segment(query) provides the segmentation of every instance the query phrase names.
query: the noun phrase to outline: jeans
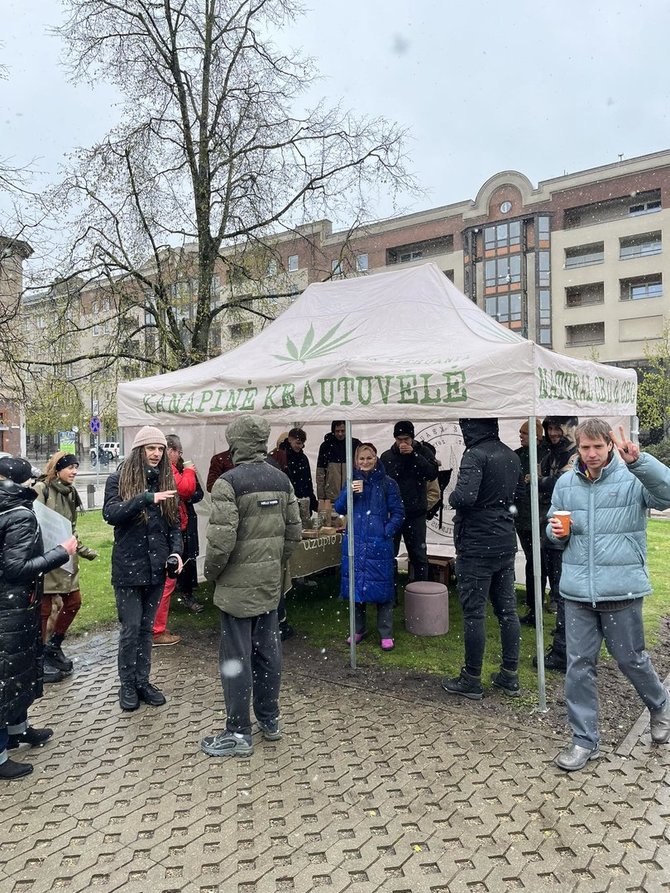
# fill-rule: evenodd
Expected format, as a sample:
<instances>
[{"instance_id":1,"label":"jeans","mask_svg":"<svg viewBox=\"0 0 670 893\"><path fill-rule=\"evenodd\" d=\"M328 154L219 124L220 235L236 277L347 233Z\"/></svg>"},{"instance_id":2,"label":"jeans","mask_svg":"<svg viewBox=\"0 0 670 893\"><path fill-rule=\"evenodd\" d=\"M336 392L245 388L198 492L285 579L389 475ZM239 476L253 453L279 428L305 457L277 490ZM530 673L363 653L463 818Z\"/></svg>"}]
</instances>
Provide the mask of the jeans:
<instances>
[{"instance_id":1,"label":"jeans","mask_svg":"<svg viewBox=\"0 0 670 893\"><path fill-rule=\"evenodd\" d=\"M565 607L564 600L559 591L559 587L562 568L562 550L546 548L543 551L543 560L546 567L550 589L550 600L556 603L556 624L553 633L551 651L562 660L566 658Z\"/></svg>"},{"instance_id":2,"label":"jeans","mask_svg":"<svg viewBox=\"0 0 670 893\"><path fill-rule=\"evenodd\" d=\"M397 557L402 539L404 540L408 555L414 574L414 581L424 581L428 579L428 568L426 538L426 515L421 516L405 520L401 529L394 537L394 553Z\"/></svg>"},{"instance_id":3,"label":"jeans","mask_svg":"<svg viewBox=\"0 0 670 893\"><path fill-rule=\"evenodd\" d=\"M527 608L530 615L534 616L536 612L535 605L535 596L532 545L532 531L517 529L517 535L525 556L525 570L526 604ZM541 551L541 580L543 596L546 582L546 571L545 567L544 556Z\"/></svg>"},{"instance_id":4,"label":"jeans","mask_svg":"<svg viewBox=\"0 0 670 893\"><path fill-rule=\"evenodd\" d=\"M219 656L220 672L227 714L227 731L247 735L251 734L250 701L252 697L255 716L261 722L269 722L277 719L279 715L279 697L282 659L277 609L265 614L247 618L238 618L220 610L220 630L221 634Z\"/></svg>"},{"instance_id":5,"label":"jeans","mask_svg":"<svg viewBox=\"0 0 670 893\"><path fill-rule=\"evenodd\" d=\"M7 747L9 740L9 736L13 734L20 734L25 731L28 726L27 717L27 711L23 710L19 715L14 722L4 727L0 727L0 765L8 760Z\"/></svg>"},{"instance_id":6,"label":"jeans","mask_svg":"<svg viewBox=\"0 0 670 893\"><path fill-rule=\"evenodd\" d=\"M148 682L151 668L151 653L153 642L153 626L156 613L164 588L161 584L156 586L129 588L115 587L115 592L118 618L121 626L118 655L118 672L122 684L144 685Z\"/></svg>"},{"instance_id":7,"label":"jeans","mask_svg":"<svg viewBox=\"0 0 670 893\"><path fill-rule=\"evenodd\" d=\"M380 638L391 638L393 634L393 601L376 604L377 614L377 630ZM355 621L356 633L364 633L366 629L366 625L367 603L355 603Z\"/></svg>"},{"instance_id":8,"label":"jeans","mask_svg":"<svg viewBox=\"0 0 670 893\"><path fill-rule=\"evenodd\" d=\"M514 583L515 578L514 553L505 553L498 556L457 556L456 569L459 599L463 610L464 622L465 668L470 675L480 678L486 641L486 619L487 603L489 598L500 626L502 666L511 672L517 672L520 643L520 624L517 610Z\"/></svg>"},{"instance_id":9,"label":"jeans","mask_svg":"<svg viewBox=\"0 0 670 893\"><path fill-rule=\"evenodd\" d=\"M667 693L657 674L645 649L644 631L642 617L642 598L638 598L627 607L613 611L598 611L589 604L566 599L567 667L565 682L565 698L569 722L573 733L573 743L594 750L599 744L598 721L597 662L603 639L622 672L633 685L643 702L650 711L658 710L665 704Z\"/></svg>"}]
</instances>

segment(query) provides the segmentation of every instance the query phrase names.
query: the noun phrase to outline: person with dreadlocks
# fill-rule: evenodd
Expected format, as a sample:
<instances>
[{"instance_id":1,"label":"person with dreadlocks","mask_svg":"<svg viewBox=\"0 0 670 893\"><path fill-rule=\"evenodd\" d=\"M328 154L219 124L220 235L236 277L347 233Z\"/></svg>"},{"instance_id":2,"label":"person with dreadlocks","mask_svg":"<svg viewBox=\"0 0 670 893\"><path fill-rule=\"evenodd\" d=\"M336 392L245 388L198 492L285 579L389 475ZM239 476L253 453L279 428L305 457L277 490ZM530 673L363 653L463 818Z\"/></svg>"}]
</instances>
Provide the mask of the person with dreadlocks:
<instances>
[{"instance_id":1,"label":"person with dreadlocks","mask_svg":"<svg viewBox=\"0 0 670 893\"><path fill-rule=\"evenodd\" d=\"M122 711L137 710L141 701L155 708L166 703L165 695L149 682L154 618L163 592L168 566L175 575L182 570L182 545L175 483L167 453L167 437L157 428L145 425L135 436L130 453L117 472L110 475L106 483L102 517L114 528L114 544L112 552L112 579L121 629L119 642L118 669L120 679L119 700Z\"/></svg>"}]
</instances>

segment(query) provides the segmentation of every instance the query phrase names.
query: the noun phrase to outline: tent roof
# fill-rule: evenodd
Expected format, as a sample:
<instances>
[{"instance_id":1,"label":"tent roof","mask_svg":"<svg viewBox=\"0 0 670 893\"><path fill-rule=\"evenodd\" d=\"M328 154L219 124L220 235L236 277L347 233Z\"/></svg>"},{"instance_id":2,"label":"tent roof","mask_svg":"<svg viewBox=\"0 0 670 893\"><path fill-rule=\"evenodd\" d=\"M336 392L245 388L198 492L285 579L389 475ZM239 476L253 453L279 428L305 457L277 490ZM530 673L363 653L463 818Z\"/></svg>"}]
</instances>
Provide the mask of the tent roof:
<instances>
[{"instance_id":1,"label":"tent roof","mask_svg":"<svg viewBox=\"0 0 670 893\"><path fill-rule=\"evenodd\" d=\"M250 341L210 361L171 373L121 384L118 390L119 425L226 423L242 413L260 412L279 425L291 421L328 423L332 418L347 418L353 421L392 421L409 416L414 422L489 416L521 418L531 415L626 416L635 414L637 383L636 372L556 354L498 324L458 290L432 262L408 269L310 285L291 307Z\"/></svg>"}]
</instances>

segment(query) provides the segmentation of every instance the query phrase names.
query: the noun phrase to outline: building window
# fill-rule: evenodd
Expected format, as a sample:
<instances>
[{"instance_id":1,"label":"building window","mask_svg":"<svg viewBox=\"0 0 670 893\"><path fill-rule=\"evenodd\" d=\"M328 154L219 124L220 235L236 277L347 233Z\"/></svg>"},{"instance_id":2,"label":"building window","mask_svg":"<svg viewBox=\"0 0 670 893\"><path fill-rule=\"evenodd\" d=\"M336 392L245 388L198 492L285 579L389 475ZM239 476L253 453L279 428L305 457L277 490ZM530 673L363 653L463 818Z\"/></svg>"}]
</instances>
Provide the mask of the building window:
<instances>
[{"instance_id":1,"label":"building window","mask_svg":"<svg viewBox=\"0 0 670 893\"><path fill-rule=\"evenodd\" d=\"M649 276L642 276L630 279L624 279L620 280L620 299L625 301L628 300L636 300L661 297L663 293L662 278L662 274L654 274Z\"/></svg>"},{"instance_id":2,"label":"building window","mask_svg":"<svg viewBox=\"0 0 670 893\"><path fill-rule=\"evenodd\" d=\"M356 268L357 272L364 272L368 271L368 254L360 254L356 256Z\"/></svg>"},{"instance_id":3,"label":"building window","mask_svg":"<svg viewBox=\"0 0 670 893\"><path fill-rule=\"evenodd\" d=\"M235 341L239 341L246 340L253 336L253 323L251 322L232 323L229 327L230 338Z\"/></svg>"},{"instance_id":4,"label":"building window","mask_svg":"<svg viewBox=\"0 0 670 893\"><path fill-rule=\"evenodd\" d=\"M486 251L515 246L519 246L521 241L521 221L514 221L507 223L502 223L492 226L485 227L484 232L484 243Z\"/></svg>"},{"instance_id":5,"label":"building window","mask_svg":"<svg viewBox=\"0 0 670 893\"><path fill-rule=\"evenodd\" d=\"M604 262L604 242L598 242L585 245L571 247L565 249L565 268L570 268L583 266L600 263Z\"/></svg>"},{"instance_id":6,"label":"building window","mask_svg":"<svg viewBox=\"0 0 670 893\"><path fill-rule=\"evenodd\" d=\"M485 309L487 314L495 319L502 324L512 328L518 328L521 321L521 297L520 293L513 293L487 297L485 300Z\"/></svg>"},{"instance_id":7,"label":"building window","mask_svg":"<svg viewBox=\"0 0 670 893\"><path fill-rule=\"evenodd\" d=\"M566 332L566 344L569 346L580 346L604 343L604 322L596 322L577 325L567 326L565 330Z\"/></svg>"},{"instance_id":8,"label":"building window","mask_svg":"<svg viewBox=\"0 0 670 893\"><path fill-rule=\"evenodd\" d=\"M538 241L543 242L548 241L550 237L550 218L545 216L540 216L537 220L537 225Z\"/></svg>"},{"instance_id":9,"label":"building window","mask_svg":"<svg viewBox=\"0 0 670 893\"><path fill-rule=\"evenodd\" d=\"M570 287L566 288L566 307L580 307L604 302L604 282L599 282Z\"/></svg>"},{"instance_id":10,"label":"building window","mask_svg":"<svg viewBox=\"0 0 670 893\"><path fill-rule=\"evenodd\" d=\"M521 257L518 253L514 255L508 255L494 259L489 259L485 261L485 285L487 288L502 285L510 285L514 283L519 283L521 279Z\"/></svg>"},{"instance_id":11,"label":"building window","mask_svg":"<svg viewBox=\"0 0 670 893\"><path fill-rule=\"evenodd\" d=\"M394 247L387 250L386 257L387 266L398 263L406 263L424 258L452 252L454 242L453 235L442 236L436 238Z\"/></svg>"},{"instance_id":12,"label":"building window","mask_svg":"<svg viewBox=\"0 0 670 893\"><path fill-rule=\"evenodd\" d=\"M333 276L338 276L342 275L342 264L340 259L334 259L331 263L331 272Z\"/></svg>"},{"instance_id":13,"label":"building window","mask_svg":"<svg viewBox=\"0 0 670 893\"><path fill-rule=\"evenodd\" d=\"M662 235L660 231L656 231L648 233L625 237L620 238L620 260L658 254L662 252Z\"/></svg>"},{"instance_id":14,"label":"building window","mask_svg":"<svg viewBox=\"0 0 670 893\"><path fill-rule=\"evenodd\" d=\"M287 266L288 272L294 272L298 271L299 267L299 260L298 255L292 255L288 257Z\"/></svg>"},{"instance_id":15,"label":"building window","mask_svg":"<svg viewBox=\"0 0 670 893\"><path fill-rule=\"evenodd\" d=\"M634 216L640 216L646 214L657 212L661 210L661 203L660 199L651 200L630 205L629 210L629 215Z\"/></svg>"}]
</instances>

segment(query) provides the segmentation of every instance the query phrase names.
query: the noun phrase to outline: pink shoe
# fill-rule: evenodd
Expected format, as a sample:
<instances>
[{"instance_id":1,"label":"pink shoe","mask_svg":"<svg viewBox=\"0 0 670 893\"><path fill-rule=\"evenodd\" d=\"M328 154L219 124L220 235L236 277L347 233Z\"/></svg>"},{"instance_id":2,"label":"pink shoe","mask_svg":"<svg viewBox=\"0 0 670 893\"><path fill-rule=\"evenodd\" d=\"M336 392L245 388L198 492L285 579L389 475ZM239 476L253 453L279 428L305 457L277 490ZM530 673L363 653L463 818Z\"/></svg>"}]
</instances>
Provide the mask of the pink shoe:
<instances>
[{"instance_id":1,"label":"pink shoe","mask_svg":"<svg viewBox=\"0 0 670 893\"><path fill-rule=\"evenodd\" d=\"M362 640L364 636L360 633L355 633L355 635L354 640L356 644L359 644ZM349 635L346 639L346 642L349 646L351 643L351 639Z\"/></svg>"},{"instance_id":2,"label":"pink shoe","mask_svg":"<svg viewBox=\"0 0 670 893\"><path fill-rule=\"evenodd\" d=\"M384 651L390 651L394 649L394 638L382 638L381 641L381 649Z\"/></svg>"}]
</instances>

